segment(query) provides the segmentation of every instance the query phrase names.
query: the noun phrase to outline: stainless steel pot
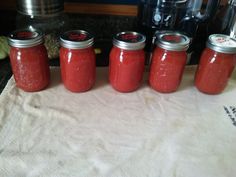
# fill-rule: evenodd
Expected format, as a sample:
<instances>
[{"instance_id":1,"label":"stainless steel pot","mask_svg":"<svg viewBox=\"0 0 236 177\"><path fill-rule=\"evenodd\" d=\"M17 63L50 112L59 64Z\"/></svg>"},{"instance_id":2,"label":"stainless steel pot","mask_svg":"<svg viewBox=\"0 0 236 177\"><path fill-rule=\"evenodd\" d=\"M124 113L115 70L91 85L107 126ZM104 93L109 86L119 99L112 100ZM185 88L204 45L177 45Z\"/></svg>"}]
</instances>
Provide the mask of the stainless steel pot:
<instances>
[{"instance_id":1,"label":"stainless steel pot","mask_svg":"<svg viewBox=\"0 0 236 177\"><path fill-rule=\"evenodd\" d=\"M17 11L22 14L33 16L37 16L52 15L62 12L64 8L64 0L17 0Z\"/></svg>"}]
</instances>

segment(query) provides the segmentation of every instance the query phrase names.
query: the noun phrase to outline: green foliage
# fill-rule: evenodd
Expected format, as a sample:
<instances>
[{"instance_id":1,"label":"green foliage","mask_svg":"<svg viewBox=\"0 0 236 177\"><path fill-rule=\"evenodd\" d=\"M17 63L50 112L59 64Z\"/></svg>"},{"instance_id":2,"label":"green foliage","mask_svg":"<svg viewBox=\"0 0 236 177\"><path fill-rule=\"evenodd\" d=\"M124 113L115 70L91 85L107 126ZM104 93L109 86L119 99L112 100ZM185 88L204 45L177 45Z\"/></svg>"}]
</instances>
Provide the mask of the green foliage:
<instances>
[{"instance_id":1,"label":"green foliage","mask_svg":"<svg viewBox=\"0 0 236 177\"><path fill-rule=\"evenodd\" d=\"M4 58L8 57L10 48L8 44L7 37L3 36L0 36L0 59L4 59Z\"/></svg>"},{"instance_id":2,"label":"green foliage","mask_svg":"<svg viewBox=\"0 0 236 177\"><path fill-rule=\"evenodd\" d=\"M56 36L55 34L49 34L45 36L45 42L44 44L47 50L49 59L58 58L59 56L59 52L60 46L59 41Z\"/></svg>"}]
</instances>

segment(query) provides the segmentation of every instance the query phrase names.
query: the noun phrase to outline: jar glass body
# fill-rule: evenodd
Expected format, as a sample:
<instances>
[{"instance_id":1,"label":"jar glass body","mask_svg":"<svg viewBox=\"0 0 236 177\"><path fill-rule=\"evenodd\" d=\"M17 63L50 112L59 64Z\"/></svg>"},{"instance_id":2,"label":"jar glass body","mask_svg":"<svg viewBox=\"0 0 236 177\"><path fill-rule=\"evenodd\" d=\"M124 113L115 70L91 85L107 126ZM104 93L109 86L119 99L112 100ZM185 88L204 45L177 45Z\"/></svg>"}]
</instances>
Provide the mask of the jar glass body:
<instances>
[{"instance_id":1,"label":"jar glass body","mask_svg":"<svg viewBox=\"0 0 236 177\"><path fill-rule=\"evenodd\" d=\"M109 73L109 80L114 89L121 92L130 92L136 90L141 84L143 76L145 64L145 54L143 49L133 50L127 50L119 48L115 46L111 50L110 54Z\"/></svg>"},{"instance_id":2,"label":"jar glass body","mask_svg":"<svg viewBox=\"0 0 236 177\"><path fill-rule=\"evenodd\" d=\"M218 94L222 92L225 88L230 77L234 69L236 62L236 55L234 54L227 54L219 52L217 52L209 48L206 48L203 52L201 56L200 62L198 66L198 68L195 75L195 84L199 91L209 94Z\"/></svg>"},{"instance_id":3,"label":"jar glass body","mask_svg":"<svg viewBox=\"0 0 236 177\"><path fill-rule=\"evenodd\" d=\"M173 92L177 90L180 84L182 77L187 58L187 54L186 51L174 51L166 50L162 48L158 47L156 47L153 54L151 66L150 70L149 81L150 86L155 90L159 92L166 93Z\"/></svg>"},{"instance_id":4,"label":"jar glass body","mask_svg":"<svg viewBox=\"0 0 236 177\"><path fill-rule=\"evenodd\" d=\"M50 75L49 66L46 48L45 48L43 44L40 44L40 45L32 47L24 48L11 47L10 52L10 60L13 73L16 83L17 86L25 91L32 92L41 90L47 87L49 83L50 79Z\"/></svg>"},{"instance_id":5,"label":"jar glass body","mask_svg":"<svg viewBox=\"0 0 236 177\"><path fill-rule=\"evenodd\" d=\"M70 49L63 47L61 47L60 52L60 58L61 74L64 85L67 89L73 92L83 92L88 90L91 89L95 82L96 74L96 57L92 46L84 49Z\"/></svg>"}]
</instances>

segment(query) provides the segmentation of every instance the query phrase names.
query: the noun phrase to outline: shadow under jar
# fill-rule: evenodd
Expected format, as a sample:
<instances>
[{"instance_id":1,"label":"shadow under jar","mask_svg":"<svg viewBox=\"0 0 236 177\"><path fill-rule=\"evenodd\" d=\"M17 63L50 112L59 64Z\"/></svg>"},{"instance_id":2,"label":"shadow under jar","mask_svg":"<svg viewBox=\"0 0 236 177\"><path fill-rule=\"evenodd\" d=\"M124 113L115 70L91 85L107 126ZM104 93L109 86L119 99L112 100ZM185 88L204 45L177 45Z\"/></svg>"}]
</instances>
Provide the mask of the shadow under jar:
<instances>
[{"instance_id":1,"label":"shadow under jar","mask_svg":"<svg viewBox=\"0 0 236 177\"><path fill-rule=\"evenodd\" d=\"M187 55L186 51L189 47L190 39L186 36L180 33L174 32L165 32L167 33L162 33L157 36L156 47L153 54L150 71L149 79L149 83L152 88L158 92L167 93L173 92L177 90L180 84L187 59Z\"/></svg>"},{"instance_id":2,"label":"shadow under jar","mask_svg":"<svg viewBox=\"0 0 236 177\"><path fill-rule=\"evenodd\" d=\"M144 71L145 63L145 54L143 49L145 45L145 40L146 40L145 36L139 33L135 32L123 32L116 34L116 35L113 39L113 47L110 53L109 68L109 79L110 83L115 90L122 92L130 92L134 91L140 87L142 80Z\"/></svg>"},{"instance_id":3,"label":"shadow under jar","mask_svg":"<svg viewBox=\"0 0 236 177\"><path fill-rule=\"evenodd\" d=\"M10 47L11 45L10 54L10 60L13 73L17 86L25 91L30 92L39 91L47 87L50 81L50 72L49 68L47 52L45 47L43 44L43 34L39 31L22 30L18 30L11 33L8 39Z\"/></svg>"},{"instance_id":4,"label":"shadow under jar","mask_svg":"<svg viewBox=\"0 0 236 177\"><path fill-rule=\"evenodd\" d=\"M60 58L61 74L64 85L67 89L73 92L84 92L92 88L95 82L96 72L96 58L95 53L93 48L94 40L93 36L87 32L82 30L72 30L74 31L69 31L63 34L60 39L61 46L60 53Z\"/></svg>"},{"instance_id":5,"label":"shadow under jar","mask_svg":"<svg viewBox=\"0 0 236 177\"><path fill-rule=\"evenodd\" d=\"M212 34L214 35L210 35L206 44L206 47L201 56L199 65L195 75L195 84L198 90L204 93L209 94L218 94L222 92L225 88L227 85L228 80L230 77L234 69L236 62L236 40L233 39L226 35L220 34Z\"/></svg>"}]
</instances>

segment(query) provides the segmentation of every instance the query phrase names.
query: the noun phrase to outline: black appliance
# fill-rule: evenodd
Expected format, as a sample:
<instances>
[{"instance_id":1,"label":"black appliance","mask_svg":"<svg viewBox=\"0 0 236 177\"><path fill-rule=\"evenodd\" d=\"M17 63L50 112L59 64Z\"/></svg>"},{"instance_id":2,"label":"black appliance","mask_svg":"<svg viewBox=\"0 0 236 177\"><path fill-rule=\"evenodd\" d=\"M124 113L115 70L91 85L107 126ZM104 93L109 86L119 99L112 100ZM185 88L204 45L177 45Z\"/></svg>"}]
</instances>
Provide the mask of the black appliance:
<instances>
[{"instance_id":1,"label":"black appliance","mask_svg":"<svg viewBox=\"0 0 236 177\"><path fill-rule=\"evenodd\" d=\"M139 31L146 35L147 39L147 43L146 48L147 53L151 53L153 49L156 33L160 32L164 30L173 30L181 32L191 38L193 42L197 34L196 33L200 24L206 23L216 12L219 6L220 0L208 0L207 4L204 4L202 0L140 0L138 8L138 23ZM194 49L194 43L190 46L189 53L191 53Z\"/></svg>"}]
</instances>

